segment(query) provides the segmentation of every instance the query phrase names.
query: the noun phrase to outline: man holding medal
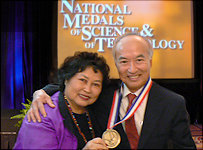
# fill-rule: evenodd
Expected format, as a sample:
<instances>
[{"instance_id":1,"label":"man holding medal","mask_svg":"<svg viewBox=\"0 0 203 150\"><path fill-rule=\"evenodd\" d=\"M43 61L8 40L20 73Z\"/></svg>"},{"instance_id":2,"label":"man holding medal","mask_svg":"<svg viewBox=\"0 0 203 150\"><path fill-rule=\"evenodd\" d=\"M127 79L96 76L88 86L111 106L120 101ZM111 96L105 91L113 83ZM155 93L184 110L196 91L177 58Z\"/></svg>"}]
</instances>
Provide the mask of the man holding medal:
<instances>
[{"instance_id":1,"label":"man holding medal","mask_svg":"<svg viewBox=\"0 0 203 150\"><path fill-rule=\"evenodd\" d=\"M185 99L181 96L153 82L150 76L150 72L152 65L152 61L153 51L150 42L146 39L134 33L129 33L118 38L115 42L113 49L113 55L121 82L118 83L113 81L102 92L99 98L92 106L92 114L96 115L99 130L101 130L102 138L109 148L128 149L150 149L185 148L192 149L196 147L191 135L189 125L188 115L185 104ZM33 103L28 113L28 120L40 120L38 109L39 109L43 115L46 115L42 103L48 103L52 107L54 107L50 98L43 90L37 90L33 96ZM56 91L58 87L55 85L48 85L43 89L50 95Z\"/></svg>"}]
</instances>

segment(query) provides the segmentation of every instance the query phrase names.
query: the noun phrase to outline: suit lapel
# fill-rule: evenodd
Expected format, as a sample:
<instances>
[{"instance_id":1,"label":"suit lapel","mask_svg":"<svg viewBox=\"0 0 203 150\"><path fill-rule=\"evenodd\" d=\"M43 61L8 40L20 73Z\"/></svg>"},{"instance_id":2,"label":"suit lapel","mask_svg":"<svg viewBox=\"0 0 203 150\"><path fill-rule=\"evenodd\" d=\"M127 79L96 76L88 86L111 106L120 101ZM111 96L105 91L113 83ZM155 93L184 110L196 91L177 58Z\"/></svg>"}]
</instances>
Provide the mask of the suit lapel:
<instances>
[{"instance_id":1,"label":"suit lapel","mask_svg":"<svg viewBox=\"0 0 203 150\"><path fill-rule=\"evenodd\" d=\"M161 103L160 104L161 99L158 96L156 83L155 85L154 81L152 87L150 91L145 113L143 125L139 141L138 148L139 149L145 148L144 147L145 143L148 139L149 141L150 136L152 133L152 132L156 126L156 124L158 121L160 114L162 110Z\"/></svg>"},{"instance_id":2,"label":"suit lapel","mask_svg":"<svg viewBox=\"0 0 203 150\"><path fill-rule=\"evenodd\" d=\"M123 128L123 126L124 125L120 124L115 127L113 128L118 131L121 137L121 142L118 146L118 147L115 148L117 149L125 149L123 148L128 149L130 149L130 145L126 134ZM120 117L118 115L118 121L120 121Z\"/></svg>"},{"instance_id":3,"label":"suit lapel","mask_svg":"<svg viewBox=\"0 0 203 150\"><path fill-rule=\"evenodd\" d=\"M159 98L159 94L157 88L158 88L157 84L153 82L151 90L150 90L147 104L145 113L143 125L141 133L139 140L138 149L140 149L144 148L145 143L149 140L150 137L153 132L154 128L156 128L156 125L159 119L160 113L161 113L163 108L162 107L160 102L163 99ZM130 149L130 145L126 134L121 123L114 128L115 129L120 133L122 139L120 145L115 149ZM110 100L109 97L111 97L111 101L112 101L113 95L107 97L107 99ZM120 118L118 115L118 119L120 120ZM109 95L108 93L107 95Z\"/></svg>"}]
</instances>

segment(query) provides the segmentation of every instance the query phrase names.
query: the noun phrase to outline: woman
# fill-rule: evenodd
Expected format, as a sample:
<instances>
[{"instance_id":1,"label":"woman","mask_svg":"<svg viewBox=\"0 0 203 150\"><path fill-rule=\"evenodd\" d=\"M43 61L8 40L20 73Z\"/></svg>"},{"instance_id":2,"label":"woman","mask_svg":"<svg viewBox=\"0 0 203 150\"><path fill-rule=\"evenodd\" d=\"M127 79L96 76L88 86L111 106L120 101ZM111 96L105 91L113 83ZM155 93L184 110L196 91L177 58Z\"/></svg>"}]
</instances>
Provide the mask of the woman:
<instances>
[{"instance_id":1,"label":"woman","mask_svg":"<svg viewBox=\"0 0 203 150\"><path fill-rule=\"evenodd\" d=\"M20 129L14 149L30 149L28 148L37 149L80 149L84 148L89 149L107 149L106 145L101 138L96 138L97 129L94 125L94 118L90 118L89 112L87 107L95 102L99 96L102 90L103 85L106 84L109 78L109 68L105 61L103 57L99 57L96 53L83 52L79 52L71 57L67 57L58 72L58 76L60 87L60 91L56 92L51 98L56 106L55 108L50 108L47 104L45 107L47 114L46 118L42 117L41 123L28 122L25 118Z\"/></svg>"}]
</instances>

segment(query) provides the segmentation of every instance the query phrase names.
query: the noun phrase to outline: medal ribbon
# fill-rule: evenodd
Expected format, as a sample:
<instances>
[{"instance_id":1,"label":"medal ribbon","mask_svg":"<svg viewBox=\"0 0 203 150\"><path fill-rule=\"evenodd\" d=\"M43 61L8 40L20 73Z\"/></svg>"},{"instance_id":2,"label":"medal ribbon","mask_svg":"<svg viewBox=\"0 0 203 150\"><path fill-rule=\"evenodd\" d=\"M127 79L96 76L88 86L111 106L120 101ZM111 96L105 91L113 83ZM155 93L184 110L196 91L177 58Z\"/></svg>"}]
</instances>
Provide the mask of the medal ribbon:
<instances>
[{"instance_id":1,"label":"medal ribbon","mask_svg":"<svg viewBox=\"0 0 203 150\"><path fill-rule=\"evenodd\" d=\"M132 105L126 114L123 118L123 119L118 122L117 123L118 113L119 111L122 98L123 86L118 90L115 90L114 94L113 101L110 113L108 122L107 129L111 129L130 118L137 110L145 98L147 94L148 94L150 90L152 85L152 81L150 77L149 78L147 82L144 86L144 87L141 92L136 98Z\"/></svg>"}]
</instances>

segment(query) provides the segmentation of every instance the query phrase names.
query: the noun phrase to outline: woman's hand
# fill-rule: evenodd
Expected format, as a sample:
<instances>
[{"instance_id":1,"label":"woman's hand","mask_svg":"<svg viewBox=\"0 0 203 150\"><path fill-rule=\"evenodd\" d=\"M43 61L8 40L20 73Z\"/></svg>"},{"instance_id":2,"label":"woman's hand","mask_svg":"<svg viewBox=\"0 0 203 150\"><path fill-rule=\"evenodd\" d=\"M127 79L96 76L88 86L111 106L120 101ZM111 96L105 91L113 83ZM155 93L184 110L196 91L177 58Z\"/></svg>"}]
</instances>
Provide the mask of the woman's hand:
<instances>
[{"instance_id":1,"label":"woman's hand","mask_svg":"<svg viewBox=\"0 0 203 150\"><path fill-rule=\"evenodd\" d=\"M39 122L41 122L41 118L39 114L39 110L43 116L46 117L46 113L44 108L44 104L48 103L47 104L51 107L54 108L55 106L52 101L50 96L46 94L46 92L45 91L41 89L42 90L38 90L34 92L33 96L33 100L30 108L28 112L27 113L27 118L29 123L32 119L33 122L36 122L36 120Z\"/></svg>"},{"instance_id":2,"label":"woman's hand","mask_svg":"<svg viewBox=\"0 0 203 150\"><path fill-rule=\"evenodd\" d=\"M106 149L107 150L108 148L102 139L98 137L99 138L95 138L87 142L87 143L83 149L83 150L96 149Z\"/></svg>"}]
</instances>

